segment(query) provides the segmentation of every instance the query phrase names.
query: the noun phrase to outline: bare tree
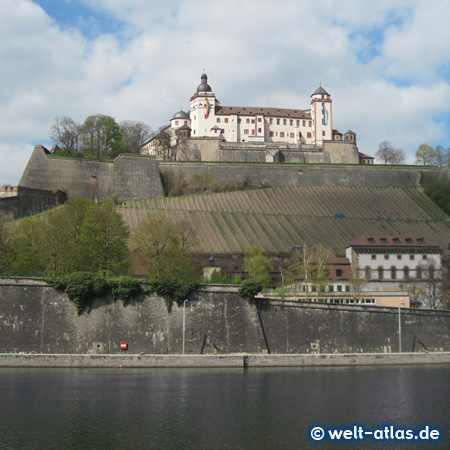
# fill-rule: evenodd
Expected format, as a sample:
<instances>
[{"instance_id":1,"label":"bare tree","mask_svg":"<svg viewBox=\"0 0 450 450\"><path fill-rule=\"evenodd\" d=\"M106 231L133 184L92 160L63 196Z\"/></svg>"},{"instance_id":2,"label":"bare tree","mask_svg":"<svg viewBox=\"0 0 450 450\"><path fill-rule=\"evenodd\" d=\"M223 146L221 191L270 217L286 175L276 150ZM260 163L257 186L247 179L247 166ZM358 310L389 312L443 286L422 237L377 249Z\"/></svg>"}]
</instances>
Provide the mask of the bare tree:
<instances>
[{"instance_id":1,"label":"bare tree","mask_svg":"<svg viewBox=\"0 0 450 450\"><path fill-rule=\"evenodd\" d=\"M69 117L64 117L64 116L55 119L50 131L51 139L61 148L70 152L77 152L79 148L80 127L74 120Z\"/></svg>"},{"instance_id":2,"label":"bare tree","mask_svg":"<svg viewBox=\"0 0 450 450\"><path fill-rule=\"evenodd\" d=\"M144 143L150 136L151 130L149 126L142 122L134 121L124 121L120 123L120 129L122 134L123 146L123 151L127 153L139 153L141 147Z\"/></svg>"},{"instance_id":3,"label":"bare tree","mask_svg":"<svg viewBox=\"0 0 450 450\"><path fill-rule=\"evenodd\" d=\"M384 141L380 143L377 153L376 151L376 158L381 161L385 164L399 164L403 163L405 159L405 155L403 149L395 148L389 141Z\"/></svg>"}]
</instances>

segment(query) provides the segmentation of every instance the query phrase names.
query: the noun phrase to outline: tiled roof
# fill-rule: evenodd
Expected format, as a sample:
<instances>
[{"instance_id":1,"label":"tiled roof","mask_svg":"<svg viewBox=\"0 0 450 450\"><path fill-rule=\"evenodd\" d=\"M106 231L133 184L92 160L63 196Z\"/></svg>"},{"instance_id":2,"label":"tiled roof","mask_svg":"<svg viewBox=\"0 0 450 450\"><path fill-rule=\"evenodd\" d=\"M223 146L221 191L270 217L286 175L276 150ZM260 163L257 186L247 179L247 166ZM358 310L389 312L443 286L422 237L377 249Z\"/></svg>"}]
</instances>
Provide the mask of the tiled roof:
<instances>
[{"instance_id":1,"label":"tiled roof","mask_svg":"<svg viewBox=\"0 0 450 450\"><path fill-rule=\"evenodd\" d=\"M234 114L246 116L246 115L251 116L261 115L271 117L289 118L300 119L311 119L311 115L310 110L291 109L283 108L254 107L229 106L216 106L215 111L216 115L230 115Z\"/></svg>"},{"instance_id":2,"label":"tiled roof","mask_svg":"<svg viewBox=\"0 0 450 450\"><path fill-rule=\"evenodd\" d=\"M351 245L355 247L359 246L370 247L430 247L438 246L438 244L430 239L426 239L423 237L416 237L408 235L406 236L390 235L392 236L380 235L377 236L370 235L362 237L359 237L352 240Z\"/></svg>"}]
</instances>

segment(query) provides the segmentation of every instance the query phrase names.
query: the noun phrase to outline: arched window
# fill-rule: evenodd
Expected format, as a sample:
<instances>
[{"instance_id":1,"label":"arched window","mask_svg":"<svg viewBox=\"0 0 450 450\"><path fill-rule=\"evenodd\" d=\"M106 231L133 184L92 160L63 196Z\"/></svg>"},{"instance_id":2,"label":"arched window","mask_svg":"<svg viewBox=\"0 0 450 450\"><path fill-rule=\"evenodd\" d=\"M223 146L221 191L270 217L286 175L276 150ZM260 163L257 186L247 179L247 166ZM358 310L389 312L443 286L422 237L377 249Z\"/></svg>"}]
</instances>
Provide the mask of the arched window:
<instances>
[{"instance_id":1,"label":"arched window","mask_svg":"<svg viewBox=\"0 0 450 450\"><path fill-rule=\"evenodd\" d=\"M394 280L397 278L397 270L395 266L391 266L390 271L391 279Z\"/></svg>"},{"instance_id":2,"label":"arched window","mask_svg":"<svg viewBox=\"0 0 450 450\"><path fill-rule=\"evenodd\" d=\"M403 268L404 274L404 278L405 280L409 280L410 276L410 271L408 266L404 266L404 270Z\"/></svg>"},{"instance_id":3,"label":"arched window","mask_svg":"<svg viewBox=\"0 0 450 450\"><path fill-rule=\"evenodd\" d=\"M378 278L379 280L383 280L384 278L384 274L383 267L381 266L379 266L377 270L378 272Z\"/></svg>"},{"instance_id":4,"label":"arched window","mask_svg":"<svg viewBox=\"0 0 450 450\"><path fill-rule=\"evenodd\" d=\"M364 270L365 270L365 278L366 280L370 280L371 278L371 270L369 266L366 266Z\"/></svg>"}]
</instances>

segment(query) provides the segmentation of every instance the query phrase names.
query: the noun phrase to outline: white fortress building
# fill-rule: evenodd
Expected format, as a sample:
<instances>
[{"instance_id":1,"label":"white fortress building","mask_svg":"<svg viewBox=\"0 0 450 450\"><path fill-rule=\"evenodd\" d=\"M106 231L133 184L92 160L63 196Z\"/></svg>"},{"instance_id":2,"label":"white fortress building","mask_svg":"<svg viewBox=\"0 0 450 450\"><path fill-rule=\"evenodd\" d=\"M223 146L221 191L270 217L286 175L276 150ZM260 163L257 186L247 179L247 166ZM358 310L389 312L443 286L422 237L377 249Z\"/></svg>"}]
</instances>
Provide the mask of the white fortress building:
<instances>
[{"instance_id":1,"label":"white fortress building","mask_svg":"<svg viewBox=\"0 0 450 450\"><path fill-rule=\"evenodd\" d=\"M190 149L196 148L189 159L214 160L232 160L293 162L297 161L310 162L341 162L370 164L374 159L358 152L356 145L356 134L350 130L343 134L333 128L333 105L331 95L320 85L311 95L310 107L306 109L294 109L270 107L236 106L223 106L216 96L208 81L207 75L202 73L200 83L191 97L189 113L181 110L170 119L170 124L163 127L142 146L142 153L158 157L158 149L163 143L161 133L167 133L170 147L174 148L183 140L189 140ZM215 146L209 142L207 151L201 140L217 140L217 152L210 150ZM330 144L337 144L342 144L333 150ZM336 158L329 157L334 150ZM181 159L179 155L172 159Z\"/></svg>"}]
</instances>

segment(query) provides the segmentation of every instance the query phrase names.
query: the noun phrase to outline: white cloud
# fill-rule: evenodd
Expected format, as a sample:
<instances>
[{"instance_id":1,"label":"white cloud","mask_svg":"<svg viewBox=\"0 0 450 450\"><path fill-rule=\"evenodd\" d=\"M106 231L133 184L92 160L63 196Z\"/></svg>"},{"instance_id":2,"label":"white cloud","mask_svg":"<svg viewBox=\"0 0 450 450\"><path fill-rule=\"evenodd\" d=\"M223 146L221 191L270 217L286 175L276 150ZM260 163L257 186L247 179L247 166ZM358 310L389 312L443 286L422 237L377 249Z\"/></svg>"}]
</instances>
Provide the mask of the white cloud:
<instances>
[{"instance_id":1,"label":"white cloud","mask_svg":"<svg viewBox=\"0 0 450 450\"><path fill-rule=\"evenodd\" d=\"M264 0L228 1L225 7L217 2L184 1L162 2L143 0L78 0L124 23L120 35L105 34L88 40L76 29L61 28L36 4L29 0L1 0L4 13L0 18L0 58L5 62L0 73L0 154L4 162L0 168L0 182L16 182L24 167L23 160L31 145L47 139L49 127L56 116L69 115L80 121L89 114L101 112L123 119L143 120L155 128L165 122L171 113L187 105L202 70L206 68L212 85L223 104L306 107L311 90L321 81L333 95L336 126L353 129L358 133L361 150L372 154L380 140L388 139L411 152L422 141L448 140L448 130L435 118L450 111L450 95L448 82L439 71L448 61L450 41L445 21L450 11L450 3L400 0L384 0L370 4L355 0L340 2L332 0L309 1L294 0L282 2ZM371 31L384 28L386 36L380 55L368 64L361 64L356 53L371 40ZM400 86L391 80L396 77L409 82Z\"/></svg>"}]
</instances>

